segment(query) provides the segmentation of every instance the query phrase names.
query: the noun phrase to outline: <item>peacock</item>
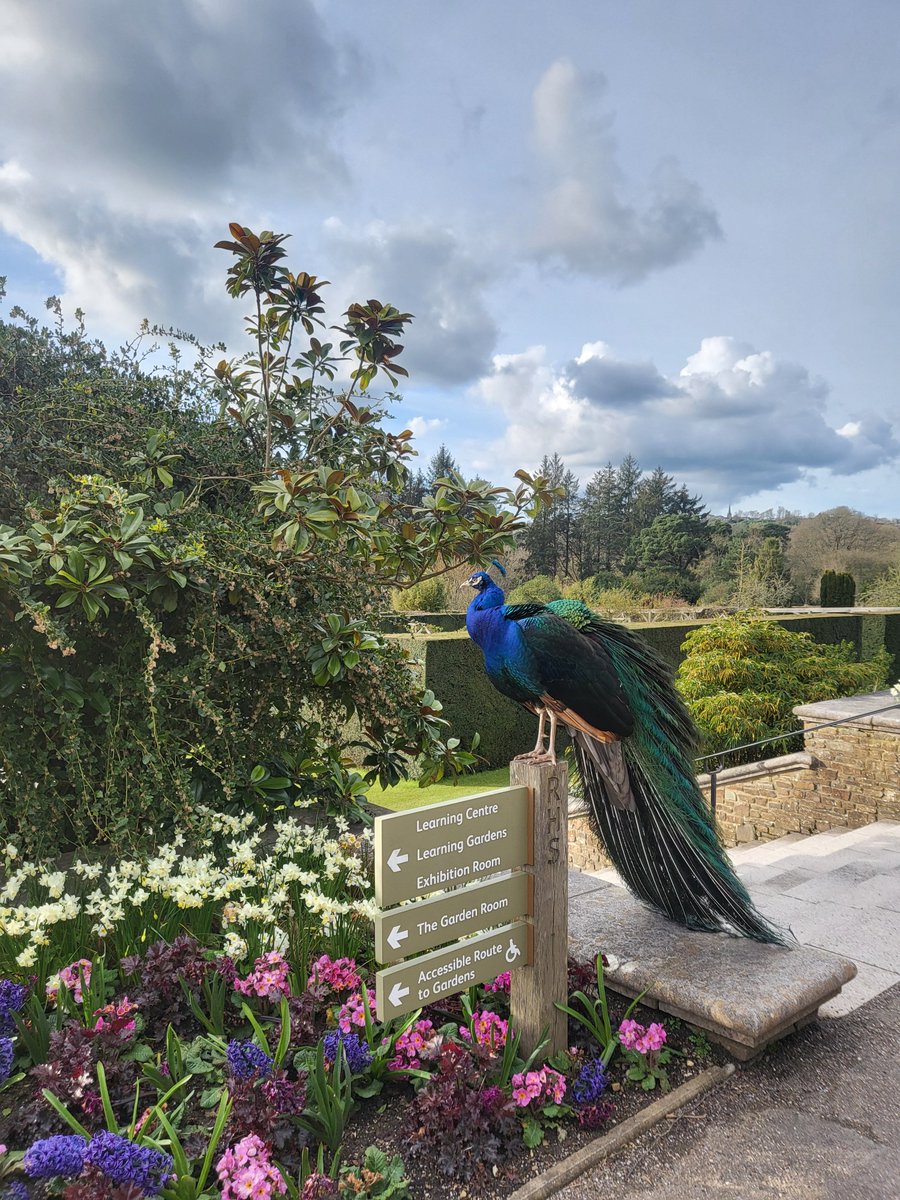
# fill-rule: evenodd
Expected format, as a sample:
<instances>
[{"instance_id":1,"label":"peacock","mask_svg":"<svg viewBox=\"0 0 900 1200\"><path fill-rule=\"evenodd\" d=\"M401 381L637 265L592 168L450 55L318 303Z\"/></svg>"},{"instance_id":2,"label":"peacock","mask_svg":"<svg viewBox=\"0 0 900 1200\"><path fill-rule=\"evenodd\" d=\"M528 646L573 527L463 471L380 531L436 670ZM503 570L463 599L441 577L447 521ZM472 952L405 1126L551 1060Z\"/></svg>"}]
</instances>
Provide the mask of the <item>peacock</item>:
<instances>
[{"instance_id":1,"label":"peacock","mask_svg":"<svg viewBox=\"0 0 900 1200\"><path fill-rule=\"evenodd\" d=\"M475 571L466 582L477 592L468 607L465 626L483 652L486 674L495 688L539 717L536 745L523 759L556 762L555 737L560 722L569 731L577 774L595 829L629 890L647 905L691 929L729 932L767 943L788 945L788 938L757 911L731 865L695 779L691 758L698 739L691 717L675 689L671 670L649 647L625 627L603 619L578 600L558 600L548 603L506 604L503 591L486 571Z\"/></svg>"}]
</instances>

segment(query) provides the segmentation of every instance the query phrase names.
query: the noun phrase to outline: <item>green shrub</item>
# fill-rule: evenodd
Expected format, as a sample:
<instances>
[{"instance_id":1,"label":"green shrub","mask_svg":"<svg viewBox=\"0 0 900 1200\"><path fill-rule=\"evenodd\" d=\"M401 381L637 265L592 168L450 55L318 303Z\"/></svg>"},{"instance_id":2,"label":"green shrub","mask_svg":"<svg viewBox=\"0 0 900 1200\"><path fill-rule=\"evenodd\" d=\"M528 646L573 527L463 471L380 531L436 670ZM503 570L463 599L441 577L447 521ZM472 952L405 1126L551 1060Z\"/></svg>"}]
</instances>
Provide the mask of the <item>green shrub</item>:
<instances>
[{"instance_id":1,"label":"green shrub","mask_svg":"<svg viewBox=\"0 0 900 1200\"><path fill-rule=\"evenodd\" d=\"M375 301L349 306L339 348L353 363L350 390L338 396L327 387L338 360L312 334L322 324L321 282L281 266L283 236L231 226L227 291L252 302L252 354L213 366L203 352L196 368L184 370L176 347L167 375L144 373L140 345L129 356L111 354L59 319L49 330L16 309L0 327L0 447L7 447L0 483L0 817L23 850L51 854L73 843L135 844L191 819L198 803L235 810L322 802L352 809L366 784L343 761L352 747L368 778L389 784L414 772L428 780L470 765L474 758L447 734L439 703L414 675L403 647L369 634L367 614L380 611L390 588L431 577L456 560L486 562L510 549L526 518L552 497L542 481L521 471L515 492L449 478L419 506L403 502L411 440L384 428L386 406L362 397L377 374L395 383L404 370L393 363L409 315Z\"/></svg>"},{"instance_id":2,"label":"green shrub","mask_svg":"<svg viewBox=\"0 0 900 1200\"><path fill-rule=\"evenodd\" d=\"M693 604L699 599L702 590L699 582L692 576L685 572L680 572L662 567L649 567L628 577L628 584L640 594L651 598L658 597L673 597L682 603Z\"/></svg>"},{"instance_id":3,"label":"green shrub","mask_svg":"<svg viewBox=\"0 0 900 1200\"><path fill-rule=\"evenodd\" d=\"M867 587L862 594L862 601L865 605L879 607L900 607L900 563Z\"/></svg>"},{"instance_id":4,"label":"green shrub","mask_svg":"<svg viewBox=\"0 0 900 1200\"><path fill-rule=\"evenodd\" d=\"M638 611L641 607L641 598L630 589L624 586L615 588L607 588L594 592L591 607L602 614L615 616L619 614L626 614Z\"/></svg>"},{"instance_id":5,"label":"green shrub","mask_svg":"<svg viewBox=\"0 0 900 1200\"><path fill-rule=\"evenodd\" d=\"M683 643L687 652L677 674L678 686L700 730L706 754L783 733L788 734L801 728L791 709L796 705L876 690L886 682L891 658L882 645L870 661L857 662L851 643L817 644L808 633L795 633L774 622L753 614L743 613L713 621L690 632ZM795 739L773 744L765 749L729 757L729 765L786 752L798 745Z\"/></svg>"},{"instance_id":6,"label":"green shrub","mask_svg":"<svg viewBox=\"0 0 900 1200\"><path fill-rule=\"evenodd\" d=\"M538 575L523 583L511 591L507 597L507 602L512 604L527 603L547 603L553 600L560 599L562 595L562 589L557 581L545 575Z\"/></svg>"},{"instance_id":7,"label":"green shrub","mask_svg":"<svg viewBox=\"0 0 900 1200\"><path fill-rule=\"evenodd\" d=\"M394 589L391 594L391 606L395 612L409 612L438 613L446 611L448 604L448 596L443 580L439 578L433 578L413 585L405 589Z\"/></svg>"},{"instance_id":8,"label":"green shrub","mask_svg":"<svg viewBox=\"0 0 900 1200\"><path fill-rule=\"evenodd\" d=\"M827 570L823 575L820 582L820 605L824 607L853 607L855 602L856 583L853 577L850 573Z\"/></svg>"},{"instance_id":9,"label":"green shrub","mask_svg":"<svg viewBox=\"0 0 900 1200\"><path fill-rule=\"evenodd\" d=\"M579 580L570 580L560 585L561 597L580 601L592 607L595 593L592 579L587 578Z\"/></svg>"}]
</instances>

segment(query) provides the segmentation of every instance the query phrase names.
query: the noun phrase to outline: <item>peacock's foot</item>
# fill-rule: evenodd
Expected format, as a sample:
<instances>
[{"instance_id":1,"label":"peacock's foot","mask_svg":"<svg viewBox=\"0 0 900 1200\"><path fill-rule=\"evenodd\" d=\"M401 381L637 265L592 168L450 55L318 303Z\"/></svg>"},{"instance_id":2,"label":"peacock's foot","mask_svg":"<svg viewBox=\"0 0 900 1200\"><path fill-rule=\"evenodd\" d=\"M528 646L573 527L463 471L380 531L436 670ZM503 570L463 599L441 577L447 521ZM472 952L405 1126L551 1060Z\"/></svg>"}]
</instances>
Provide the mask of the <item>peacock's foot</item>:
<instances>
[{"instance_id":1,"label":"peacock's foot","mask_svg":"<svg viewBox=\"0 0 900 1200\"><path fill-rule=\"evenodd\" d=\"M547 750L537 751L533 751L535 750L516 756L513 761L527 762L531 764L540 764L547 763L553 765L557 765L558 761L555 753Z\"/></svg>"}]
</instances>

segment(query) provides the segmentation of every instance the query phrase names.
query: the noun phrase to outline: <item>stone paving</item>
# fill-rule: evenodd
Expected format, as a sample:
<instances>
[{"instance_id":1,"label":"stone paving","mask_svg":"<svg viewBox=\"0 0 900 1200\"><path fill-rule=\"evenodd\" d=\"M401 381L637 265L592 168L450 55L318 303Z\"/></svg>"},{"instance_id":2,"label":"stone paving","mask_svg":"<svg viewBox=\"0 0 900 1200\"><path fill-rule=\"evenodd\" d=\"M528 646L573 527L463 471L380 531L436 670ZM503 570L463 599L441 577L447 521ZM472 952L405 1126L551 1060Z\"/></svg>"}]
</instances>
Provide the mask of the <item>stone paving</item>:
<instances>
[{"instance_id":1,"label":"stone paving","mask_svg":"<svg viewBox=\"0 0 900 1200\"><path fill-rule=\"evenodd\" d=\"M883 821L852 830L832 830L808 837L797 835L730 852L735 867L763 914L790 928L801 943L846 956L857 964L858 974L837 997L823 1005L819 1015L833 1018L847 1013L900 982L900 822Z\"/></svg>"},{"instance_id":2,"label":"stone paving","mask_svg":"<svg viewBox=\"0 0 900 1200\"><path fill-rule=\"evenodd\" d=\"M858 976L819 1011L824 1019L772 1046L761 1057L740 1067L733 1079L658 1126L614 1158L557 1193L564 1200L718 1200L726 1196L741 1200L894 1200L900 1198L900 930L900 822L881 822L855 830L835 830L805 838L795 835L731 852L735 865L761 911L792 928L800 943L849 957L859 966ZM611 871L582 878L581 888L614 881Z\"/></svg>"},{"instance_id":3,"label":"stone paving","mask_svg":"<svg viewBox=\"0 0 900 1200\"><path fill-rule=\"evenodd\" d=\"M761 912L777 924L790 928L801 944L841 955L857 963L858 973L835 998L823 1005L819 1015L833 1018L851 1011L900 981L900 822L882 821L853 830L835 829L810 836L791 834L774 841L738 848L729 852L736 869ZM622 885L615 870L581 873L581 890L591 881Z\"/></svg>"}]
</instances>

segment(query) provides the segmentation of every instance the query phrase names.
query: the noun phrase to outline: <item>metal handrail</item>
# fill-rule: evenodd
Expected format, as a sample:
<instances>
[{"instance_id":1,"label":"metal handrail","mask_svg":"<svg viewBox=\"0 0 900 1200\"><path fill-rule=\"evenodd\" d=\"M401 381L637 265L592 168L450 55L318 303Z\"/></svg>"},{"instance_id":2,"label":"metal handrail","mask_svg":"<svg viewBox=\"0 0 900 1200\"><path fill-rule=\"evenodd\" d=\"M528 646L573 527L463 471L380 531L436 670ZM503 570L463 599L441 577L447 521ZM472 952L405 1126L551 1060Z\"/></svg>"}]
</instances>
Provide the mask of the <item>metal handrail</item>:
<instances>
[{"instance_id":1,"label":"metal handrail","mask_svg":"<svg viewBox=\"0 0 900 1200\"><path fill-rule=\"evenodd\" d=\"M789 731L697 758L696 762L701 763L712 759L716 760L716 765L707 772L710 782L710 810L714 817L716 810L717 788L717 778L720 771L724 769L723 759L730 754L775 742L784 741L791 737L800 736L823 729L857 721L864 718L897 708L900 701L895 701L876 709L803 728L799 730ZM766 761L765 759L756 760L760 765Z\"/></svg>"}]
</instances>

